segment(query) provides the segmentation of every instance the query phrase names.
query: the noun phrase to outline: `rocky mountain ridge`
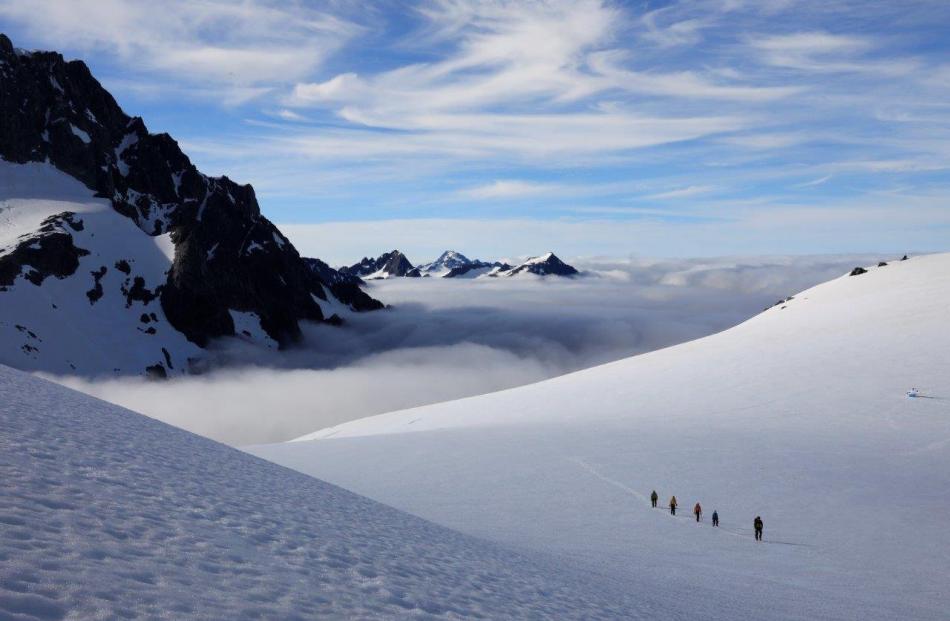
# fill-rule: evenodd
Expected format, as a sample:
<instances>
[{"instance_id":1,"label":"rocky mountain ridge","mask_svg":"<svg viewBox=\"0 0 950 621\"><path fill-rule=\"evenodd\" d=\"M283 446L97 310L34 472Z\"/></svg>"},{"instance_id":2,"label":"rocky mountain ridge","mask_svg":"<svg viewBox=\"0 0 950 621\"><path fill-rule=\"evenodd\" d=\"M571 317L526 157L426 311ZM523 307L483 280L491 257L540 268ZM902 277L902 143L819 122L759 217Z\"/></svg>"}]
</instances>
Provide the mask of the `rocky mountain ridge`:
<instances>
[{"instance_id":1,"label":"rocky mountain ridge","mask_svg":"<svg viewBox=\"0 0 950 621\"><path fill-rule=\"evenodd\" d=\"M328 267L304 260L286 237L261 212L253 188L222 177L210 177L201 173L168 134L150 134L141 118L128 116L80 60L67 61L56 52L26 52L14 48L9 38L0 33L0 158L10 164L46 163L79 181L148 237L168 240L173 257L161 282L147 282L130 256L96 267L90 281L89 303L95 304L108 290L100 290L101 280L110 272L119 272L129 284L123 286L130 301L151 308L159 305L171 326L200 348L216 337L239 335L233 312L254 314L261 330L281 347L300 338L300 320L323 321L331 318L322 308L336 302L357 312L383 307L352 281ZM92 251L76 244L75 236L87 226L84 216L69 210L49 215L34 231L24 231L0 252L0 292L27 284L39 287L48 276L61 279L77 275L80 259Z\"/></svg>"},{"instance_id":2,"label":"rocky mountain ridge","mask_svg":"<svg viewBox=\"0 0 950 621\"><path fill-rule=\"evenodd\" d=\"M514 265L501 261L473 260L454 250L446 250L436 260L415 266L398 250L393 250L374 259L366 257L355 265L339 268L341 273L372 280L397 277L478 278L487 277L491 278L516 276L520 274L533 274L537 276L556 276L571 277L581 274L577 269L561 261L552 251Z\"/></svg>"}]
</instances>

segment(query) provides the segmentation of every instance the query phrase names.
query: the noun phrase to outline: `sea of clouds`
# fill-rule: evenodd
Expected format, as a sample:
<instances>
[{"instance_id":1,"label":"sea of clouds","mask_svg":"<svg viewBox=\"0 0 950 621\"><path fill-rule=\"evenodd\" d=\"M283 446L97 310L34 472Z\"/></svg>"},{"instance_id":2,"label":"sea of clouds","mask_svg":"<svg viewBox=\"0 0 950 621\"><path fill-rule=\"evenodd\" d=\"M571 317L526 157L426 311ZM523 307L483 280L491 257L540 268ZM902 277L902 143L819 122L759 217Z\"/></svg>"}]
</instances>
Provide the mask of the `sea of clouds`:
<instances>
[{"instance_id":1,"label":"sea of clouds","mask_svg":"<svg viewBox=\"0 0 950 621\"><path fill-rule=\"evenodd\" d=\"M586 276L577 279L547 278L458 280L452 279L396 279L370 283L369 292L392 307L384 311L351 315L343 328L311 324L303 325L304 339L298 347L282 352L267 351L230 338L216 343L211 353L217 369L204 375L158 383L135 379L92 380L77 378L53 378L61 383L191 431L237 446L282 441L345 421L379 413L510 388L708 335L744 321L780 299L886 256L836 256L732 258L677 260L615 259L579 259L573 262Z\"/></svg>"}]
</instances>

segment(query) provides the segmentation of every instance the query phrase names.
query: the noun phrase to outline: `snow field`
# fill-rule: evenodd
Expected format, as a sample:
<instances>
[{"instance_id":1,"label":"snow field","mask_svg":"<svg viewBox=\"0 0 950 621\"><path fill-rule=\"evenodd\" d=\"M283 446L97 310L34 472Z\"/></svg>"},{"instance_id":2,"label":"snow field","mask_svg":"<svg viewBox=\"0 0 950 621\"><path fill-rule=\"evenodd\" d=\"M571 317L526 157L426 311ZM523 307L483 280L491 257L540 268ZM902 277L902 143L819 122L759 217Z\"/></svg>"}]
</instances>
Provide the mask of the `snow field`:
<instances>
[{"instance_id":1,"label":"snow field","mask_svg":"<svg viewBox=\"0 0 950 621\"><path fill-rule=\"evenodd\" d=\"M557 555L625 581L632 591L658 597L666 614L715 619L945 619L950 597L945 589L950 545L946 522L950 509L950 343L950 255L930 255L871 269L866 274L834 280L799 294L739 326L707 338L516 389L359 420L317 432L292 443L250 448L254 453L459 530L506 543ZM675 493L682 514L675 520L663 509L651 509L646 498L655 487L663 505ZM759 545L749 537L756 514L765 520L765 542ZM697 500L705 507L706 521L697 525L689 513ZM908 399L904 392L914 385L929 399ZM721 528L715 531L708 521L714 508L720 512Z\"/></svg>"},{"instance_id":2,"label":"snow field","mask_svg":"<svg viewBox=\"0 0 950 621\"><path fill-rule=\"evenodd\" d=\"M15 620L148 618L161 619L358 619L381 618L442 619L472 618L563 619L638 618L647 603L632 604L616 583L579 573L539 554L524 555L454 532L249 455L11 369L0 368L0 618Z\"/></svg>"}]
</instances>

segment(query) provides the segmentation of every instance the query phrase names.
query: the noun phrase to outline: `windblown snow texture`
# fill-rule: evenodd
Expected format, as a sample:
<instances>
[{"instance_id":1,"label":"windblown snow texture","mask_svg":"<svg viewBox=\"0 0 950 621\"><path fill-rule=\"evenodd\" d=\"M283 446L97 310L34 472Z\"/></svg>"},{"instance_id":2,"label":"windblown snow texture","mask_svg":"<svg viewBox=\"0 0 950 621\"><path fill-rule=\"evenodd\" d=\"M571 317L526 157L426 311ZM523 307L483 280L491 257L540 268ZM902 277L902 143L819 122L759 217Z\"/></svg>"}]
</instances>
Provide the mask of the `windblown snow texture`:
<instances>
[{"instance_id":1,"label":"windblown snow texture","mask_svg":"<svg viewBox=\"0 0 950 621\"><path fill-rule=\"evenodd\" d=\"M585 577L545 557L520 555L418 519L323 482L0 365L0 583L0 618L21 620L145 618L162 619L340 619L399 618L624 619L646 617L628 604L631 599L601 580Z\"/></svg>"},{"instance_id":2,"label":"windblown snow texture","mask_svg":"<svg viewBox=\"0 0 950 621\"><path fill-rule=\"evenodd\" d=\"M61 55L50 52L22 52L14 49L8 37L0 37L0 158L13 163L46 162L80 181L150 237L168 234L175 253L166 279L146 291L141 285L133 297L144 302L158 301L171 325L198 346L205 346L211 338L236 334L231 311L255 314L267 336L284 345L299 337L299 320L323 320L321 305L333 285L308 267L288 240L261 213L252 187L238 184L225 177L213 178L201 174L168 134L149 134L141 118L127 116L80 61L65 62ZM49 229L24 238L0 261L0 286L9 286L27 267L33 283L51 276L62 278L75 274L84 250L69 239L76 229L63 219L43 224ZM381 306L357 287L337 288L343 303L359 311ZM95 285L91 300L99 295Z\"/></svg>"},{"instance_id":3,"label":"windblown snow texture","mask_svg":"<svg viewBox=\"0 0 950 621\"><path fill-rule=\"evenodd\" d=\"M946 619L950 596L946 588L950 502L950 346L950 253L868 267L860 277L844 276L795 295L738 326L709 337L520 388L358 420L317 432L297 442L253 448L255 453L464 532L561 555L626 582L634 593L651 593L665 601L657 619L682 615L697 619ZM656 488L663 504L675 493L684 511L678 519L650 506L648 496ZM694 522L689 510L698 500L708 515L718 510L721 528ZM754 516L764 518L764 544L751 539ZM905 394L917 386L917 399Z\"/></svg>"}]
</instances>

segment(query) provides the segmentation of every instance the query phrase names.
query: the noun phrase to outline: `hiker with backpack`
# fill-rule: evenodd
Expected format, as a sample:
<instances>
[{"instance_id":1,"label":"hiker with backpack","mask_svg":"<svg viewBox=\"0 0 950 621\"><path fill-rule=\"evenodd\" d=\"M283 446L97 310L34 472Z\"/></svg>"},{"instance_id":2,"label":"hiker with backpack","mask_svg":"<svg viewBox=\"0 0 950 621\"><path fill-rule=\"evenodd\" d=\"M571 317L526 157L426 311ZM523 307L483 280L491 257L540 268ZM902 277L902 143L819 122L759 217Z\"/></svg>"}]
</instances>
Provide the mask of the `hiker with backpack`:
<instances>
[{"instance_id":1,"label":"hiker with backpack","mask_svg":"<svg viewBox=\"0 0 950 621\"><path fill-rule=\"evenodd\" d=\"M651 496L650 496L652 507L655 508L657 507L658 501L659 496L655 489L654 491L653 489Z\"/></svg>"},{"instance_id":2,"label":"hiker with backpack","mask_svg":"<svg viewBox=\"0 0 950 621\"><path fill-rule=\"evenodd\" d=\"M694 513L696 520L696 522L700 522L702 514L702 510L701 506L699 502L697 502L694 507L693 513Z\"/></svg>"},{"instance_id":3,"label":"hiker with backpack","mask_svg":"<svg viewBox=\"0 0 950 621\"><path fill-rule=\"evenodd\" d=\"M671 515L675 516L676 515L677 501L675 496L676 495L672 496L669 504Z\"/></svg>"},{"instance_id":4,"label":"hiker with backpack","mask_svg":"<svg viewBox=\"0 0 950 621\"><path fill-rule=\"evenodd\" d=\"M756 516L754 520L754 525L755 539L758 541L762 541L763 531L764 524L760 516Z\"/></svg>"}]
</instances>

